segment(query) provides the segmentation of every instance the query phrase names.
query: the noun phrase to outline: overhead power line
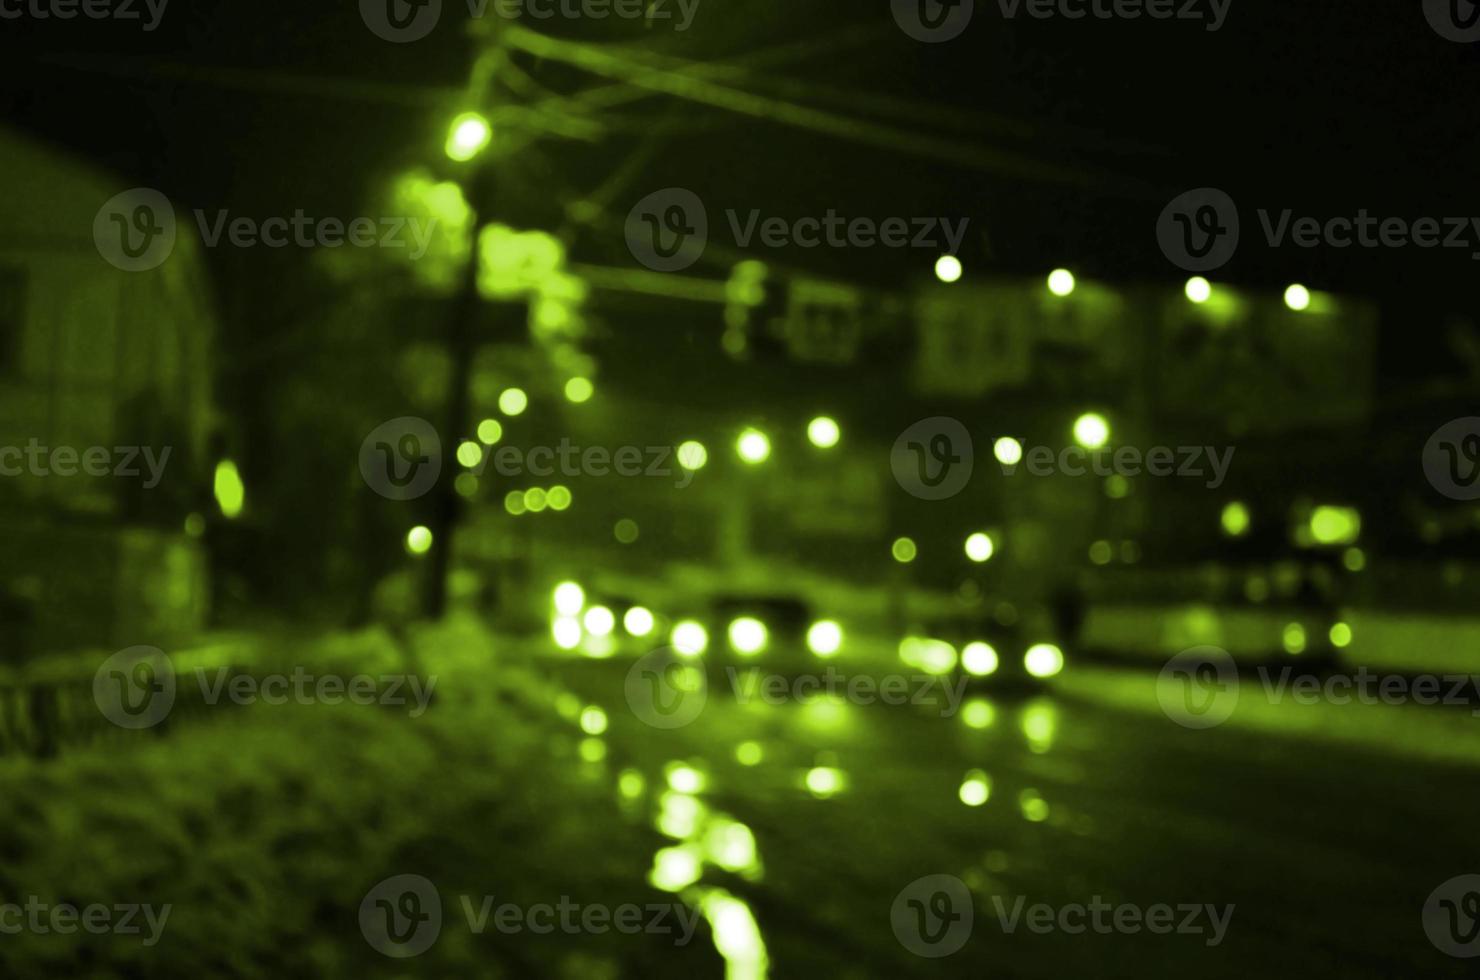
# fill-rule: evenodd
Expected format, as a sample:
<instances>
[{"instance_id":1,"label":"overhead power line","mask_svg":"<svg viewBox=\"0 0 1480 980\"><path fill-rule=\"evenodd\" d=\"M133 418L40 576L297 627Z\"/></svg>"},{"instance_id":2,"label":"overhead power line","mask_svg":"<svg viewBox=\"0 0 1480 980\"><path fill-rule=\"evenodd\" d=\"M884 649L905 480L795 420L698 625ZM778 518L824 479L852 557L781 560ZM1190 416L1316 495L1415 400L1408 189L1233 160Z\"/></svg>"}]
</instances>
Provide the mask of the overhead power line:
<instances>
[{"instance_id":1,"label":"overhead power line","mask_svg":"<svg viewBox=\"0 0 1480 980\"><path fill-rule=\"evenodd\" d=\"M1019 153L995 149L851 117L745 91L708 80L688 62L681 69L649 67L614 51L583 43L558 40L511 25L506 38L511 45L534 56L560 61L596 74L672 96L788 126L911 155L921 156L972 169L998 173L1032 181L1083 186L1114 187L1148 193L1151 189L1140 182L1085 168L1055 163Z\"/></svg>"}]
</instances>

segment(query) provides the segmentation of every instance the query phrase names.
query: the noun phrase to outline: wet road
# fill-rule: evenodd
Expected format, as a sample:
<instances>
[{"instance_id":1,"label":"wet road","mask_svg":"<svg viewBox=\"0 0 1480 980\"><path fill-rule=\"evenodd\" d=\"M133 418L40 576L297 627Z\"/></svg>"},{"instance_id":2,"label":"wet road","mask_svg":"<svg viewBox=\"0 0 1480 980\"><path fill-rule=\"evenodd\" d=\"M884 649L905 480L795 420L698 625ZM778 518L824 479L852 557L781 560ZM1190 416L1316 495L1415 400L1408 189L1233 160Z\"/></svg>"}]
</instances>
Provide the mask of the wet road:
<instances>
[{"instance_id":1,"label":"wet road","mask_svg":"<svg viewBox=\"0 0 1480 980\"><path fill-rule=\"evenodd\" d=\"M690 724L664 731L649 725L626 703L624 681L632 660L549 660L550 674L587 704L603 708L600 754L635 806L649 806L678 846L704 838L692 819L732 819L752 831L757 856L729 870L706 861L698 884L716 884L747 902L759 926L772 976L964 975L1025 977L1174 975L1241 976L1272 970L1304 976L1461 976L1470 964L1440 953L1425 935L1424 902L1445 880L1480 869L1473 822L1480 772L1462 751L1411 751L1413 716L1394 708L1360 706L1336 719L1297 705L1265 706L1250 718L1205 731L1182 728L1153 710L1155 674L1068 672L1044 693L972 694L953 717L930 705L857 705L839 697L741 704L723 684L712 685L703 709ZM970 888L970 910L937 883L911 884L929 875L952 875ZM1465 736L1465 713L1439 720L1435 742ZM680 862L670 890L679 890L691 877ZM1326 728L1358 733L1336 740L1319 737Z\"/></svg>"}]
</instances>

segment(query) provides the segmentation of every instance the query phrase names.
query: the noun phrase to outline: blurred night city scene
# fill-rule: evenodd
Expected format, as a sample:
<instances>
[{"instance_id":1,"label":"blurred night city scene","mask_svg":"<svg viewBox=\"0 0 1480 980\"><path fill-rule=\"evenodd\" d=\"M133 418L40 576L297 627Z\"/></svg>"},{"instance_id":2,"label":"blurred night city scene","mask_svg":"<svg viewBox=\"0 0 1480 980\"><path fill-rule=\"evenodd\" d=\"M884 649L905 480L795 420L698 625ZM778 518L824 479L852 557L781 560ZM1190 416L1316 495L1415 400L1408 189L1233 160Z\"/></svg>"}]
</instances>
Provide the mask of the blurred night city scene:
<instances>
[{"instance_id":1,"label":"blurred night city scene","mask_svg":"<svg viewBox=\"0 0 1480 980\"><path fill-rule=\"evenodd\" d=\"M0 0L0 867L0 976L123 978L1209 977L1472 977L1480 950L1480 853L1464 824L1480 805L1480 159L1480 111L1459 106L1480 78L1480 1L1254 3L1249 0L258 0Z\"/></svg>"}]
</instances>

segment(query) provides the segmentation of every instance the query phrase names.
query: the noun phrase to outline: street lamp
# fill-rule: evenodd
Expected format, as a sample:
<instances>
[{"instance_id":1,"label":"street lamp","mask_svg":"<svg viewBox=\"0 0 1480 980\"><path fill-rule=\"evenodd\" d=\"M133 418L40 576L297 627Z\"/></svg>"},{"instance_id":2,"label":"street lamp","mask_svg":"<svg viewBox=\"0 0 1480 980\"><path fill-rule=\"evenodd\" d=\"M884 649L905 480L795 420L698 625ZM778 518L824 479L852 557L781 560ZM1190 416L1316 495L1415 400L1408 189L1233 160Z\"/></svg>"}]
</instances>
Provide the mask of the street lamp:
<instances>
[{"instance_id":1,"label":"street lamp","mask_svg":"<svg viewBox=\"0 0 1480 980\"><path fill-rule=\"evenodd\" d=\"M446 155L455 162L466 162L471 160L488 147L492 138L491 124L482 114L475 112L465 112L455 118L450 127L445 146Z\"/></svg>"},{"instance_id":2,"label":"street lamp","mask_svg":"<svg viewBox=\"0 0 1480 980\"><path fill-rule=\"evenodd\" d=\"M956 256L947 254L940 257L935 264L935 274L940 282L948 284L954 283L960 280L963 274L963 266L961 262Z\"/></svg>"},{"instance_id":3,"label":"street lamp","mask_svg":"<svg viewBox=\"0 0 1480 980\"><path fill-rule=\"evenodd\" d=\"M762 463L769 457L771 450L770 441L766 434L755 428L747 428L740 435L736 444L738 454L744 462L754 465Z\"/></svg>"},{"instance_id":4,"label":"street lamp","mask_svg":"<svg viewBox=\"0 0 1480 980\"><path fill-rule=\"evenodd\" d=\"M822 449L834 448L840 440L840 427L834 419L826 416L819 416L810 421L807 432L809 440L813 446Z\"/></svg>"},{"instance_id":5,"label":"street lamp","mask_svg":"<svg viewBox=\"0 0 1480 980\"><path fill-rule=\"evenodd\" d=\"M1103 415L1091 412L1082 415L1074 422L1073 435L1076 442L1085 449L1097 450L1106 445L1110 437L1110 425Z\"/></svg>"}]
</instances>

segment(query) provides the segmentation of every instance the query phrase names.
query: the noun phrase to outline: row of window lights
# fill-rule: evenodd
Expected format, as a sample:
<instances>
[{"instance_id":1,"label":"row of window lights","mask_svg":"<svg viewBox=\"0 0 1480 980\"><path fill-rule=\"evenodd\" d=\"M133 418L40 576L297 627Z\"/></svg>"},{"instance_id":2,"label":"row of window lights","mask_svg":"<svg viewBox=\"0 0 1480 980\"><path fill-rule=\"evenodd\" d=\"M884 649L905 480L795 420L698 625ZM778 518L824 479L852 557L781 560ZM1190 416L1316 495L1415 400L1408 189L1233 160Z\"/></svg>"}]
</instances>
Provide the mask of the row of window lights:
<instances>
[{"instance_id":1,"label":"row of window lights","mask_svg":"<svg viewBox=\"0 0 1480 980\"><path fill-rule=\"evenodd\" d=\"M1077 287L1077 280L1071 271L1060 268L1052 271L1047 278L1047 287L1052 295L1063 298L1071 295ZM947 284L958 282L963 277L964 269L959 258L953 255L943 255L936 261L935 274L940 281ZM1288 308L1297 312L1303 312L1309 309L1312 303L1312 294L1308 288L1298 283L1289 286L1285 291L1284 300ZM1213 286L1205 277L1197 276L1188 280L1185 286L1185 294L1190 301L1200 305L1209 301L1213 294Z\"/></svg>"}]
</instances>

